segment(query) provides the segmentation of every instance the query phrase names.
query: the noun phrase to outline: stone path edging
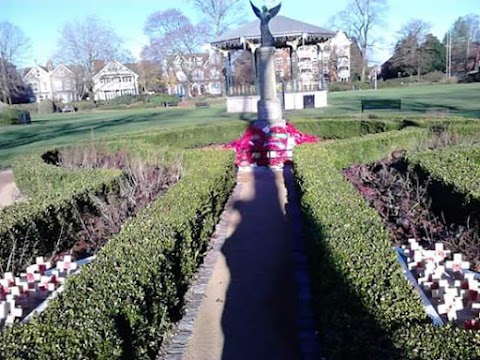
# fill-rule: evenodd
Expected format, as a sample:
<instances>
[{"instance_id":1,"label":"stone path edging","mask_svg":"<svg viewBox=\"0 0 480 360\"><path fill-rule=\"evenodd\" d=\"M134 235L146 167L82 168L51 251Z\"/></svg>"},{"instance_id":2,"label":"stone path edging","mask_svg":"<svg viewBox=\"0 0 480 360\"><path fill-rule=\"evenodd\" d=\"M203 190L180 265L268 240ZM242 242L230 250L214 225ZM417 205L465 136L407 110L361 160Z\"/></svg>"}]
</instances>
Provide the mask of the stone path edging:
<instances>
[{"instance_id":1,"label":"stone path edging","mask_svg":"<svg viewBox=\"0 0 480 360\"><path fill-rule=\"evenodd\" d=\"M195 279L193 283L189 288L185 296L185 314L173 330L172 335L167 339L157 355L156 360L181 360L188 346L189 341L193 335L193 331L200 306L202 302L207 286L212 275L215 264L227 237L227 232L231 216L234 210L233 205L238 199L242 184L237 182L226 204L209 245L209 249L198 271Z\"/></svg>"}]
</instances>

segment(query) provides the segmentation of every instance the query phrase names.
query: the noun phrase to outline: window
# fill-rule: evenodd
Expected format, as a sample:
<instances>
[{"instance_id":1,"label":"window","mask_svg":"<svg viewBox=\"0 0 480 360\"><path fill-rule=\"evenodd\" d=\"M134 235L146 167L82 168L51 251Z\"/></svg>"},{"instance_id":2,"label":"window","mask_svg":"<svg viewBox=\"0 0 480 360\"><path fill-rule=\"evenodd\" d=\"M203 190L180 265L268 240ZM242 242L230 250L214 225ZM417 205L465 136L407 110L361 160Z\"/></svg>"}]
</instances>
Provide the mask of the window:
<instances>
[{"instance_id":1,"label":"window","mask_svg":"<svg viewBox=\"0 0 480 360\"><path fill-rule=\"evenodd\" d=\"M282 66L283 64L283 58L279 57L275 58L275 64L278 66Z\"/></svg>"},{"instance_id":2,"label":"window","mask_svg":"<svg viewBox=\"0 0 480 360\"><path fill-rule=\"evenodd\" d=\"M123 76L122 79L123 82L132 82L132 76Z\"/></svg>"}]
</instances>

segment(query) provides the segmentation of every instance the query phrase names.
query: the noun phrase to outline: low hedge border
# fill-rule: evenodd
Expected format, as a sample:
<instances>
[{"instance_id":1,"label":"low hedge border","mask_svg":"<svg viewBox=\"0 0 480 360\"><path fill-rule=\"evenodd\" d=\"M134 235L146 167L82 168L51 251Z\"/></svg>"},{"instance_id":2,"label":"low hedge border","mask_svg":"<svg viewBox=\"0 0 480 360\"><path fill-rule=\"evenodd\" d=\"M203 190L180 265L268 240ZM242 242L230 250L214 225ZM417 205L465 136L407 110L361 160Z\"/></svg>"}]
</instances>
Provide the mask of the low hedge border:
<instances>
[{"instance_id":1,"label":"low hedge border","mask_svg":"<svg viewBox=\"0 0 480 360\"><path fill-rule=\"evenodd\" d=\"M162 197L143 210L124 227L99 253L95 261L66 282L64 291L50 304L46 311L27 324L21 324L5 329L0 336L0 359L74 359L85 358L108 359L153 359L172 323L181 317L182 298L206 247L235 181L234 152L204 150L185 153L186 172L184 177Z\"/></svg>"},{"instance_id":2,"label":"low hedge border","mask_svg":"<svg viewBox=\"0 0 480 360\"><path fill-rule=\"evenodd\" d=\"M133 139L141 140L147 143L168 147L185 148L192 148L210 145L211 144L220 144L230 142L240 137L245 130L248 124L244 122L236 121L229 123L198 126L146 134L140 133L129 137ZM343 139L373 133L402 129L406 125L400 120L370 120L348 119L298 119L292 120L292 124L301 131L327 139Z\"/></svg>"},{"instance_id":3,"label":"low hedge border","mask_svg":"<svg viewBox=\"0 0 480 360\"><path fill-rule=\"evenodd\" d=\"M449 325L440 328L434 327L424 311L419 297L404 278L386 229L378 215L343 177L339 170L355 162L370 162L385 157L395 149L413 149L429 136L429 132L422 129L412 129L325 144L305 146L297 149L294 155L295 172L300 190L302 207L308 228L307 237L312 270L312 282L317 296L315 302L320 333L327 358L332 359L358 358L373 359L472 359L480 357L480 334L453 328Z\"/></svg>"},{"instance_id":4,"label":"low hedge border","mask_svg":"<svg viewBox=\"0 0 480 360\"><path fill-rule=\"evenodd\" d=\"M473 200L480 201L480 184L478 180L480 177L480 144L475 146L470 146L460 145L442 149L410 154L407 160L413 166L418 166L424 172L429 174L435 179L453 187L457 191L465 195L468 200Z\"/></svg>"},{"instance_id":5,"label":"low hedge border","mask_svg":"<svg viewBox=\"0 0 480 360\"><path fill-rule=\"evenodd\" d=\"M40 153L23 157L13 164L16 182L23 191L31 197L28 201L11 205L0 212L0 268L18 273L34 262L36 256L50 254L56 249L61 251L70 247L75 243L74 235L82 228L78 215L78 209L86 208L92 210L96 208L90 198L90 194L104 195L118 191L123 174L116 170L70 170L46 164L41 157Z\"/></svg>"}]
</instances>

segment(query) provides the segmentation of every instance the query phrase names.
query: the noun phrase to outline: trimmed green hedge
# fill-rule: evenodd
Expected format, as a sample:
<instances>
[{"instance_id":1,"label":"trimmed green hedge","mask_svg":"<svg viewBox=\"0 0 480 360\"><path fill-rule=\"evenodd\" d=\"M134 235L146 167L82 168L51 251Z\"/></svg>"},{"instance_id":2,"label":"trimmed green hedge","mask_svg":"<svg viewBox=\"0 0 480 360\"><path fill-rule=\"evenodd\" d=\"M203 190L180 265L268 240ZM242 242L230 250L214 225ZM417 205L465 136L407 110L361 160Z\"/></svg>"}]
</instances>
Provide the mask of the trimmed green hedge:
<instances>
[{"instance_id":1,"label":"trimmed green hedge","mask_svg":"<svg viewBox=\"0 0 480 360\"><path fill-rule=\"evenodd\" d=\"M243 133L248 125L248 123L236 121L235 122L212 125L205 125L147 134L143 133L129 137L132 139L140 139L148 143L167 147L188 148L192 148L204 146L212 144L220 144L232 141L240 137ZM400 120L369 120L347 119L335 119L331 120L321 119L312 119L310 120L293 120L292 124L302 131L328 139L342 139L369 134L401 129L406 125Z\"/></svg>"},{"instance_id":2,"label":"trimmed green hedge","mask_svg":"<svg viewBox=\"0 0 480 360\"><path fill-rule=\"evenodd\" d=\"M149 143L166 147L184 148L185 149L206 146L212 144L220 144L232 141L240 137L243 133L248 125L244 122L236 121L235 122L212 125L204 125L192 127L187 127L168 131L156 132L147 134L145 133L140 134L135 137Z\"/></svg>"},{"instance_id":3,"label":"trimmed green hedge","mask_svg":"<svg viewBox=\"0 0 480 360\"><path fill-rule=\"evenodd\" d=\"M33 319L31 323L7 328L0 336L0 359L154 359L172 323L180 318L183 296L199 262L234 184L235 172L233 152L206 151L189 152L185 153L186 175L163 196L138 214L100 251L95 261L66 282L64 291L51 303L46 311Z\"/></svg>"},{"instance_id":4,"label":"trimmed green hedge","mask_svg":"<svg viewBox=\"0 0 480 360\"><path fill-rule=\"evenodd\" d=\"M46 164L38 153L20 158L14 164L15 179L22 191L31 198L27 201L11 205L2 210L0 214L0 268L18 272L23 270L34 261L36 256L50 254L56 249L60 251L71 247L75 241L75 235L82 227L78 214L78 209L86 208L91 210L96 209L90 198L90 194L106 194L118 191L122 173L116 170L70 170Z\"/></svg>"},{"instance_id":5,"label":"trimmed green hedge","mask_svg":"<svg viewBox=\"0 0 480 360\"><path fill-rule=\"evenodd\" d=\"M430 174L434 179L451 186L460 193L466 195L467 199L474 199L480 202L480 145L472 146L459 145L442 149L410 154L407 159L411 165L418 166L426 173Z\"/></svg>"},{"instance_id":6,"label":"trimmed green hedge","mask_svg":"<svg viewBox=\"0 0 480 360\"><path fill-rule=\"evenodd\" d=\"M313 120L293 120L292 124L297 127L300 131L319 136L319 137L327 139L343 139L370 134L402 129L404 125L403 121L399 120L386 120L368 119L364 120L354 119L317 119Z\"/></svg>"},{"instance_id":7,"label":"trimmed green hedge","mask_svg":"<svg viewBox=\"0 0 480 360\"><path fill-rule=\"evenodd\" d=\"M375 135L327 144L303 146L297 149L294 154L295 171L301 193L301 201L308 231L308 250L312 266L312 280L316 297L315 302L322 344L328 359L480 359L480 334L447 326L439 328L434 327L424 311L418 296L403 276L389 237L380 217L342 176L341 169L355 162L370 162L387 156L395 149L413 149L430 134L424 129L411 129L397 132Z\"/></svg>"}]
</instances>

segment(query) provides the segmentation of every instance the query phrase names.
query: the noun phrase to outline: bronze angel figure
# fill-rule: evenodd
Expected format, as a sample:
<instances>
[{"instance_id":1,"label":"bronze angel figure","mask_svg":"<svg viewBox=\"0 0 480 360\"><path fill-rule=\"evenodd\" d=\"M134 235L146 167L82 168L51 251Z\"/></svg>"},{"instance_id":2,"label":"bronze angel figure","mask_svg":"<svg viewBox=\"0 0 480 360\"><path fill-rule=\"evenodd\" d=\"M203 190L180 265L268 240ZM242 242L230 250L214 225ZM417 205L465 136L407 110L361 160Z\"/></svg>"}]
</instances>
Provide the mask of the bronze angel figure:
<instances>
[{"instance_id":1,"label":"bronze angel figure","mask_svg":"<svg viewBox=\"0 0 480 360\"><path fill-rule=\"evenodd\" d=\"M271 19L277 15L281 7L281 3L274 7L269 9L264 5L261 11L250 1L250 3L255 14L261 21L260 25L261 33L261 46L263 47L274 46L275 42L274 38L271 33L268 24Z\"/></svg>"}]
</instances>

